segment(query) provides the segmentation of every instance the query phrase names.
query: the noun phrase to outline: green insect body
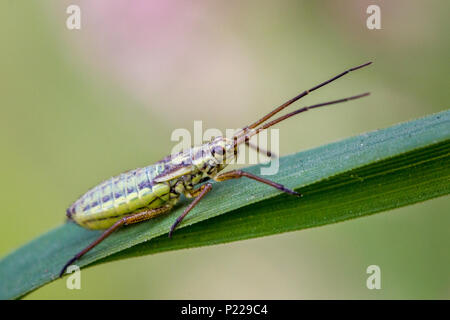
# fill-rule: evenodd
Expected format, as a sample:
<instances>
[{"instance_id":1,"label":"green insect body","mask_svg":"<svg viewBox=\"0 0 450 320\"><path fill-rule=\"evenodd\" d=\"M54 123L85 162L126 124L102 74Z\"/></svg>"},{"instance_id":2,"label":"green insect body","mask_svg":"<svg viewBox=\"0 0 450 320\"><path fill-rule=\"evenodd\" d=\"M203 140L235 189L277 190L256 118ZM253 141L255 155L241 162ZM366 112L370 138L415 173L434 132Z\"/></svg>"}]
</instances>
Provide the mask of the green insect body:
<instances>
[{"instance_id":1,"label":"green insect body","mask_svg":"<svg viewBox=\"0 0 450 320\"><path fill-rule=\"evenodd\" d=\"M160 183L154 184L153 179L158 171L158 165L136 169L107 180L90 190L76 201L73 204L67 211L67 216L78 224L89 229L105 229L110 227L119 219L128 214L131 214L142 208L156 208L162 205L170 199L170 188L169 183Z\"/></svg>"},{"instance_id":2,"label":"green insect body","mask_svg":"<svg viewBox=\"0 0 450 320\"><path fill-rule=\"evenodd\" d=\"M212 178L227 165L227 161L222 160L232 158L232 141L219 137L200 147L190 149L173 157L170 156L152 165L129 171L107 180L88 191L72 204L67 210L67 217L83 227L90 229L107 229L122 218L144 210L159 208L163 206L175 206L181 194L191 198L190 191L198 184L204 180Z\"/></svg>"},{"instance_id":3,"label":"green insect body","mask_svg":"<svg viewBox=\"0 0 450 320\"><path fill-rule=\"evenodd\" d=\"M83 227L90 229L106 229L101 236L67 262L59 273L61 277L68 266L88 252L121 226L140 222L168 212L177 202L182 194L189 198L195 198L171 226L169 237L184 218L212 188L212 184L208 183L196 186L210 179L221 181L246 177L265 184L291 195L300 196L302 195L277 183L240 170L236 170L220 173L232 160L237 158L238 146L245 144L259 152L264 153L258 146L254 146L249 142L250 138L280 122L300 113L316 108L366 97L369 93L354 96L304 107L267 122L273 116L301 98L348 73L370 65L371 62L365 64L349 69L326 81L307 90L294 97L253 123L236 132L231 139L223 137L218 137L203 145L167 157L153 165L129 171L107 180L90 190L73 203L67 210L68 218ZM271 157L270 151L264 154Z\"/></svg>"}]
</instances>

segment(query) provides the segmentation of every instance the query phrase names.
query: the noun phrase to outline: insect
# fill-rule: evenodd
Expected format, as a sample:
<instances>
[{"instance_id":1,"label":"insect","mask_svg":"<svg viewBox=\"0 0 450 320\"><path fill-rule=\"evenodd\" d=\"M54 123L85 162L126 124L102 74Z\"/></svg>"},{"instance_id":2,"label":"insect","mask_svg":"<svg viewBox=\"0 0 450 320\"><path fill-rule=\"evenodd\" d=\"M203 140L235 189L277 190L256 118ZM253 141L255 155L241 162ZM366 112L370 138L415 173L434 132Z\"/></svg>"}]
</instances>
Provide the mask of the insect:
<instances>
[{"instance_id":1,"label":"insect","mask_svg":"<svg viewBox=\"0 0 450 320\"><path fill-rule=\"evenodd\" d=\"M324 82L319 84L289 100L255 122L237 131L231 139L223 137L217 137L201 146L192 148L174 155L170 155L162 160L150 166L129 171L107 180L91 189L72 204L67 210L67 217L81 226L90 229L106 229L100 237L78 253L64 265L60 273L60 278L64 273L67 267L80 258L120 227L133 224L154 218L171 210L182 195L194 199L174 222L169 233L170 238L177 226L186 216L212 189L212 183L200 184L211 179L222 181L244 177L249 178L268 185L288 194L300 197L300 194L277 183L241 170L236 170L220 173L232 160L237 158L238 146L244 144L271 157L270 153L252 145L249 141L251 137L272 126L295 115L312 109L357 99L369 95L367 93L304 107L268 122L270 118L301 98L318 89L340 78L348 73L372 64L369 62L345 71Z\"/></svg>"}]
</instances>

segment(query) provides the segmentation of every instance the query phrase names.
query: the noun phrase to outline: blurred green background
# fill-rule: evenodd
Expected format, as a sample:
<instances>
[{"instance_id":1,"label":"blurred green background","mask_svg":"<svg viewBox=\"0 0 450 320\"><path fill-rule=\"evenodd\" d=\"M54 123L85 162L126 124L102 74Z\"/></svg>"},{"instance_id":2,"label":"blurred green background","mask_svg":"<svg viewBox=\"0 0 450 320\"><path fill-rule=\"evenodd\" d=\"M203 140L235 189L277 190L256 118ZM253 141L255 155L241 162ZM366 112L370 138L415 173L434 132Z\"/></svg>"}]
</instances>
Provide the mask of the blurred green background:
<instances>
[{"instance_id":1,"label":"blurred green background","mask_svg":"<svg viewBox=\"0 0 450 320\"><path fill-rule=\"evenodd\" d=\"M175 143L170 141L171 132L177 128L193 129L193 120L204 120L203 128L236 128L246 124L303 90L347 68L372 60L373 65L305 98L304 105L371 91L373 96L360 101L308 114L280 125L281 155L292 153L443 110L448 108L450 43L448 39L450 3L446 1L212 1L1 1L0 6L0 88L1 190L0 257L64 222L66 207L82 193L100 181L123 171L155 162L170 152ZM171 252L105 264L82 271L82 290L67 290L64 281L58 280L28 295L27 299L50 298L146 298L155 299L246 298L262 299L337 298L363 299L398 298L450 298L450 237L449 196L365 218L314 229L222 245ZM381 266L382 290L366 289L366 267L372 264ZM67 30L66 9L72 3L81 7L82 30ZM381 7L382 30L368 30L366 7L374 3Z\"/></svg>"}]
</instances>

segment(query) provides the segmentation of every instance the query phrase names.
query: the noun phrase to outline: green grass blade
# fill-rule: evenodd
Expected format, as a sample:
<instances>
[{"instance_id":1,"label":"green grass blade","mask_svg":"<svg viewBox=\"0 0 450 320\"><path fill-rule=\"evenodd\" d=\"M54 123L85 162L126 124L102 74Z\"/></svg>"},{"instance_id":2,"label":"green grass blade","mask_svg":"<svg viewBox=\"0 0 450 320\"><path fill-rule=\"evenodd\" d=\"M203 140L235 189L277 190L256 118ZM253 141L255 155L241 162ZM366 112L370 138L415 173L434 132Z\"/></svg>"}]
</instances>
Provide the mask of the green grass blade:
<instances>
[{"instance_id":1,"label":"green grass blade","mask_svg":"<svg viewBox=\"0 0 450 320\"><path fill-rule=\"evenodd\" d=\"M450 110L419 119L281 158L279 173L270 178L306 195L302 199L286 196L267 186L243 179L214 184L214 189L190 214L175 233L173 239L168 239L166 235L173 221L183 210L184 202L168 215L146 222L119 230L80 260L77 265L83 266L158 252L228 242L324 225L404 206L447 194L450 190ZM0 298L17 298L55 279L61 267L67 260L97 237L100 232L85 230L73 224L64 224L20 248L0 261ZM246 169L251 172L259 174L259 165Z\"/></svg>"}]
</instances>

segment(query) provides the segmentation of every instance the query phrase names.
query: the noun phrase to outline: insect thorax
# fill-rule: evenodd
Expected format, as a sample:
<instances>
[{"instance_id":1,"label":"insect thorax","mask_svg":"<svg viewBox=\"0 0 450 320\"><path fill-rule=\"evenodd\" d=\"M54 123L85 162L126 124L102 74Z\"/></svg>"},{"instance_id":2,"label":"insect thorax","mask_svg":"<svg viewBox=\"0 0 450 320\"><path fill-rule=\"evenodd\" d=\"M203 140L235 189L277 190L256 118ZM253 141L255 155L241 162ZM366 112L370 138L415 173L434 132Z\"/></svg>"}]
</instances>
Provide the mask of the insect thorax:
<instances>
[{"instance_id":1,"label":"insect thorax","mask_svg":"<svg viewBox=\"0 0 450 320\"><path fill-rule=\"evenodd\" d=\"M215 177L221 171L234 159L234 148L231 140L222 137L218 137L209 142L197 147L193 147L178 154L172 156L165 159L167 168L156 181L169 181L175 193L181 194L186 190L191 190L195 185Z\"/></svg>"}]
</instances>

